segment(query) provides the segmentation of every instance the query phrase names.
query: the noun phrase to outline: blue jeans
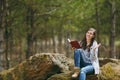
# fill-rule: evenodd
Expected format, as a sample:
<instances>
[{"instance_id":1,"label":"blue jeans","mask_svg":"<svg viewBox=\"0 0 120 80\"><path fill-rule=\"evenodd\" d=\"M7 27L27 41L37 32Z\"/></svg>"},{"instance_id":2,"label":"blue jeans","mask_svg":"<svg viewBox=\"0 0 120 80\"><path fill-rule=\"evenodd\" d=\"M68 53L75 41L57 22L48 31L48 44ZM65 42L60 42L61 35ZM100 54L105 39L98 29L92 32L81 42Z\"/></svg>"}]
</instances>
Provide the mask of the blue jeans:
<instances>
[{"instance_id":1,"label":"blue jeans","mask_svg":"<svg viewBox=\"0 0 120 80\"><path fill-rule=\"evenodd\" d=\"M80 51L81 50L77 49L74 51L74 61L75 67L77 67L81 68L80 73L80 75L79 80L86 80L86 75L90 75L94 74L94 68L91 63L88 63L84 62Z\"/></svg>"}]
</instances>

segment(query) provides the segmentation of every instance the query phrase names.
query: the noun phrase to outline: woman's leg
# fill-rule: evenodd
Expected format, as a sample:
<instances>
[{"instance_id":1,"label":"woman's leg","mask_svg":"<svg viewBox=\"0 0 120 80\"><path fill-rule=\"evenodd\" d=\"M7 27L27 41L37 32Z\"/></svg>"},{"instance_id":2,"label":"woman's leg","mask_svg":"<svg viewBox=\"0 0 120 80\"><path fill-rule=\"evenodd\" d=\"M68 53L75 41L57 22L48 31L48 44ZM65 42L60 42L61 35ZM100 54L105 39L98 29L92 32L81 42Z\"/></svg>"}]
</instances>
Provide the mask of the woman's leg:
<instances>
[{"instance_id":1,"label":"woman's leg","mask_svg":"<svg viewBox=\"0 0 120 80\"><path fill-rule=\"evenodd\" d=\"M81 68L85 66L92 64L90 63L85 63L82 56L82 51L81 53L80 49L76 49L74 52L74 63L75 67Z\"/></svg>"},{"instance_id":2,"label":"woman's leg","mask_svg":"<svg viewBox=\"0 0 120 80\"><path fill-rule=\"evenodd\" d=\"M94 67L91 65L90 65L83 67L80 71L80 75L79 80L86 80L86 74L94 74Z\"/></svg>"},{"instance_id":3,"label":"woman's leg","mask_svg":"<svg viewBox=\"0 0 120 80\"><path fill-rule=\"evenodd\" d=\"M74 61L75 67L79 67L80 69L80 54L81 56L80 51L81 50L77 49L74 51Z\"/></svg>"},{"instance_id":4,"label":"woman's leg","mask_svg":"<svg viewBox=\"0 0 120 80\"><path fill-rule=\"evenodd\" d=\"M75 64L74 71L74 75L73 73L72 77L75 78L79 75L80 69L80 50L78 49L77 48L74 52L74 66Z\"/></svg>"}]
</instances>

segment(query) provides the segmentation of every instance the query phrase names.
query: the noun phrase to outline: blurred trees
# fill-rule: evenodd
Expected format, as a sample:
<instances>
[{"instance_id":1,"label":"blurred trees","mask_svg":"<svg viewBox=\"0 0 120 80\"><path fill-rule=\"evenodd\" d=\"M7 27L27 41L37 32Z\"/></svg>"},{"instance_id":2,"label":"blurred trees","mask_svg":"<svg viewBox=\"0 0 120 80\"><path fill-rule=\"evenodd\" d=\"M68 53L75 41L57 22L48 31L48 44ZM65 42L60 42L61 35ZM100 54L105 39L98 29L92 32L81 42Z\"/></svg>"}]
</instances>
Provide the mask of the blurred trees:
<instances>
[{"instance_id":1,"label":"blurred trees","mask_svg":"<svg viewBox=\"0 0 120 80\"><path fill-rule=\"evenodd\" d=\"M0 3L0 34L0 51L1 59L0 63L4 65L0 65L7 69L19 63L23 60L30 57L32 55L37 54L35 53L45 52L64 53L67 57L71 57L73 56L72 52L71 47L67 41L67 38L73 39L80 40L83 38L85 32L89 27L93 27L97 29L97 37L96 37L98 42L102 43L102 45L100 48L100 52L99 56L101 57L105 57L120 58L120 51L119 49L120 45L120 40L119 42L120 37L119 34L120 30L119 25L120 27L119 19L120 15L119 12L119 7L120 1L118 0L77 0L79 1L73 0L1 0Z\"/></svg>"}]
</instances>

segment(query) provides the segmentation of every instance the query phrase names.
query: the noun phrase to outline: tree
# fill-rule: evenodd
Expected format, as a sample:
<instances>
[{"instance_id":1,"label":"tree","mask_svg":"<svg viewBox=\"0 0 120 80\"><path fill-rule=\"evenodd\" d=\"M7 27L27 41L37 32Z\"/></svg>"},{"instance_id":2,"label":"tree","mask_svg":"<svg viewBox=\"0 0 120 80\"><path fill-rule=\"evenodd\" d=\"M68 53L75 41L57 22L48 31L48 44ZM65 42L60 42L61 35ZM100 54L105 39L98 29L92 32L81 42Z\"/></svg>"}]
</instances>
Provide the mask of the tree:
<instances>
[{"instance_id":1,"label":"tree","mask_svg":"<svg viewBox=\"0 0 120 80\"><path fill-rule=\"evenodd\" d=\"M1 63L3 62L4 57L2 56L4 52L4 50L5 50L3 46L4 44L4 30L5 26L4 28L5 23L5 19L4 12L5 12L4 7L5 3L4 0L0 0L0 18L1 16L0 21L0 57L1 55L0 60L0 64L3 64L2 66L5 64ZM1 67L0 70L2 70Z\"/></svg>"},{"instance_id":2,"label":"tree","mask_svg":"<svg viewBox=\"0 0 120 80\"><path fill-rule=\"evenodd\" d=\"M116 58L115 44L115 36L116 30L115 32L116 24L116 3L117 2L113 1L111 3L111 22L110 35L110 57L115 58Z\"/></svg>"},{"instance_id":3,"label":"tree","mask_svg":"<svg viewBox=\"0 0 120 80\"><path fill-rule=\"evenodd\" d=\"M96 10L96 18L97 26L96 24L97 28L97 38L98 44L100 41L100 27L101 23L100 18L99 7L98 8L99 4L98 5L99 1L100 0L96 0L95 8Z\"/></svg>"}]
</instances>

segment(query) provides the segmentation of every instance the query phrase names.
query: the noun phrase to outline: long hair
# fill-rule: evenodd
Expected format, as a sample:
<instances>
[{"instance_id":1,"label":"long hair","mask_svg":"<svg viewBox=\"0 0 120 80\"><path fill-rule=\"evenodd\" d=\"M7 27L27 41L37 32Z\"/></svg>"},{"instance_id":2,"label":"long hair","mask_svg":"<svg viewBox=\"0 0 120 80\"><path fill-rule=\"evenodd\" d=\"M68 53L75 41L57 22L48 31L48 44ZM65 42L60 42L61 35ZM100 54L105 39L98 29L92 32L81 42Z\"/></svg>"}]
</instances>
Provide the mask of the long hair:
<instances>
[{"instance_id":1,"label":"long hair","mask_svg":"<svg viewBox=\"0 0 120 80\"><path fill-rule=\"evenodd\" d=\"M89 45L87 47L86 35L85 33L85 35L80 44L81 44L81 45L84 50L87 49L88 49L89 52L90 50L91 45L92 46L95 39L96 31L94 28L91 28L87 31L93 31L94 33L93 34L94 36L91 41Z\"/></svg>"}]
</instances>

